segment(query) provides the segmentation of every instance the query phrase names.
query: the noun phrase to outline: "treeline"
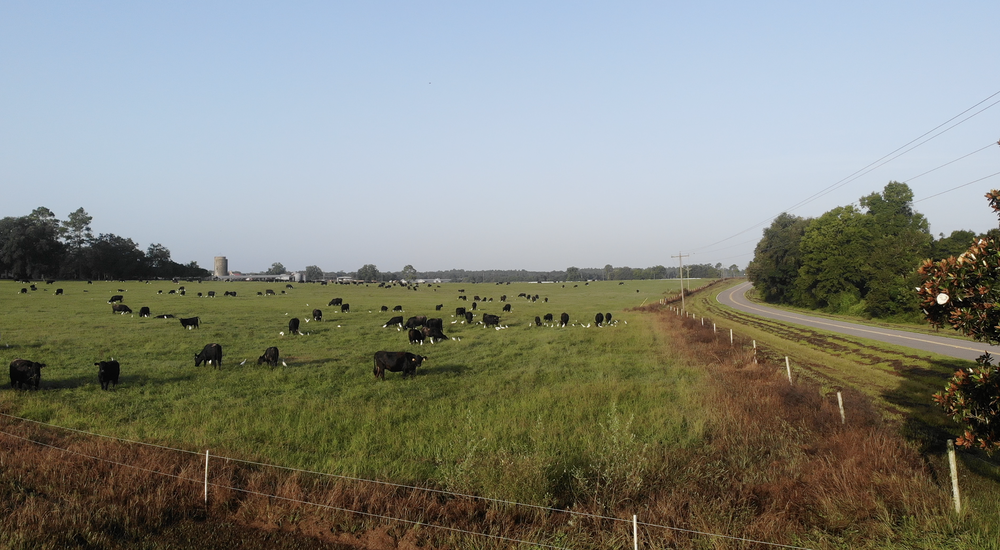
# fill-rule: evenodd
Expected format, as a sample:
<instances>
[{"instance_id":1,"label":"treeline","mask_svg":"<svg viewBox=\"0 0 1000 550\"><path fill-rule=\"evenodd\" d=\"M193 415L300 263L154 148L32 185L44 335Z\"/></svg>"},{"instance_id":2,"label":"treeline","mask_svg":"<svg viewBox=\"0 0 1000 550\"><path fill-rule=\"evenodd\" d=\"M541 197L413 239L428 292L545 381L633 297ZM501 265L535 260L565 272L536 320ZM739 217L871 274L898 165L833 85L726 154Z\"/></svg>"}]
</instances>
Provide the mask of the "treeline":
<instances>
[{"instance_id":1,"label":"treeline","mask_svg":"<svg viewBox=\"0 0 1000 550\"><path fill-rule=\"evenodd\" d=\"M607 265L603 268L584 268L570 267L565 270L539 271L519 270L471 270L457 269L434 271L418 271L411 266L407 266L399 272L379 271L375 265L367 264L352 274L362 280L379 282L395 280L430 279L439 279L465 283L546 282L563 281L610 280L639 280L679 278L679 267L668 268L661 265L645 268L617 267ZM724 269L720 263L715 266L707 264L696 264L684 267L684 277L699 278L735 277L743 275L736 265Z\"/></svg>"},{"instance_id":2,"label":"treeline","mask_svg":"<svg viewBox=\"0 0 1000 550\"><path fill-rule=\"evenodd\" d=\"M82 207L71 213L66 220L58 220L52 210L40 206L25 216L0 218L0 277L22 279L95 279L99 280L188 277L204 277L210 275L209 271L199 267L195 261L183 265L171 260L169 250L160 244L151 244L144 253L132 239L112 234L93 235L90 225L92 218Z\"/></svg>"},{"instance_id":3,"label":"treeline","mask_svg":"<svg viewBox=\"0 0 1000 550\"><path fill-rule=\"evenodd\" d=\"M873 193L860 199L859 206L851 205L834 208L817 218L803 218L784 213L776 217L756 246L754 258L746 268L746 274L765 301L834 312L881 317L907 317L919 313L918 296L914 290L919 284L917 269L926 258L937 260L961 254L978 238L974 232L960 230L936 239L931 235L926 218L912 208L913 193L906 184L893 181L886 185L882 193Z\"/></svg>"}]
</instances>

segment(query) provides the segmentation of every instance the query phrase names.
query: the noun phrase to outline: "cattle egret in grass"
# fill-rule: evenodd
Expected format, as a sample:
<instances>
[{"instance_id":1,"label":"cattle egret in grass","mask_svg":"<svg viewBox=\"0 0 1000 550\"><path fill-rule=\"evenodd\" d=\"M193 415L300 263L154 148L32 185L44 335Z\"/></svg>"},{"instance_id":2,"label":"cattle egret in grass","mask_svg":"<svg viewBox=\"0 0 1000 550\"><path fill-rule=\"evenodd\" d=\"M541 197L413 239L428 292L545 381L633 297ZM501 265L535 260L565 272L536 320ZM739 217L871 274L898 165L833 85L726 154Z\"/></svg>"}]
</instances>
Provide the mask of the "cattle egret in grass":
<instances>
[{"instance_id":1,"label":"cattle egret in grass","mask_svg":"<svg viewBox=\"0 0 1000 550\"><path fill-rule=\"evenodd\" d=\"M245 364L246 360L245 358L240 364L241 366Z\"/></svg>"},{"instance_id":2,"label":"cattle egret in grass","mask_svg":"<svg viewBox=\"0 0 1000 550\"><path fill-rule=\"evenodd\" d=\"M284 336L284 332L282 331L280 332L279 333L280 336Z\"/></svg>"},{"instance_id":3,"label":"cattle egret in grass","mask_svg":"<svg viewBox=\"0 0 1000 550\"><path fill-rule=\"evenodd\" d=\"M337 325L338 328L342 327L340 326L342 325Z\"/></svg>"},{"instance_id":4,"label":"cattle egret in grass","mask_svg":"<svg viewBox=\"0 0 1000 550\"><path fill-rule=\"evenodd\" d=\"M282 365L286 367L287 367L287 363L284 361L282 361Z\"/></svg>"}]
</instances>

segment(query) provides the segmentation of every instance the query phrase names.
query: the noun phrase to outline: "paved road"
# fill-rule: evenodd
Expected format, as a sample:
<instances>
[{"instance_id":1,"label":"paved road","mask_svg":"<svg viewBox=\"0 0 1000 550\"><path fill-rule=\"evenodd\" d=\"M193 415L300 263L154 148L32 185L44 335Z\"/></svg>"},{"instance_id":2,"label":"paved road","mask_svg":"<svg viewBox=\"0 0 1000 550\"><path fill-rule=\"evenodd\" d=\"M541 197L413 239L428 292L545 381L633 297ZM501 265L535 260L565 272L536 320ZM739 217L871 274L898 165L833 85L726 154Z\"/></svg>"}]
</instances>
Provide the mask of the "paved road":
<instances>
[{"instance_id":1,"label":"paved road","mask_svg":"<svg viewBox=\"0 0 1000 550\"><path fill-rule=\"evenodd\" d=\"M794 313L765 306L749 301L744 294L753 286L748 282L723 291L717 298L721 304L744 312L766 318L853 336L866 338L963 359L974 360L986 350L995 357L1000 357L1000 347L988 345L970 340L963 340L863 325Z\"/></svg>"}]
</instances>

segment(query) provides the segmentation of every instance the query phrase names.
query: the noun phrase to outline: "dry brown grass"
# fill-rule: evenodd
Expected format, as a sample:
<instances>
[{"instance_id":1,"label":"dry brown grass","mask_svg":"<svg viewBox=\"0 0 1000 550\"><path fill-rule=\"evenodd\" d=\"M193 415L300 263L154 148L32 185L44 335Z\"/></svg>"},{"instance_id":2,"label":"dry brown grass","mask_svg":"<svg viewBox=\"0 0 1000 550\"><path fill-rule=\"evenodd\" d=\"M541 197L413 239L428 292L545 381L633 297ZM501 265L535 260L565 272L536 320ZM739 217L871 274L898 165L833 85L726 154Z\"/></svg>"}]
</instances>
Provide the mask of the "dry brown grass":
<instances>
[{"instance_id":1,"label":"dry brown grass","mask_svg":"<svg viewBox=\"0 0 1000 550\"><path fill-rule=\"evenodd\" d=\"M507 548L514 544L432 528L428 524L573 548L630 548L630 526L621 523L387 485L350 481L214 458L210 470L210 502L206 507L202 500L203 456L74 435L3 419L1 430L74 451L57 450L5 435L0 460L0 537L10 548L54 548L67 546L118 548L141 543L147 547L238 546L245 548L324 547L347 548ZM654 307L647 309L670 340L671 353L710 371L705 403L714 416L707 439L695 448L655 447L647 452L638 477L621 474L619 483L577 494L572 511L626 518L637 512L648 523L758 540L816 547L890 546L908 531L940 532L947 516L947 494L935 484L919 453L897 434L862 394L845 387L848 423L841 424L835 396L821 394L818 387L807 381L788 382L783 365L754 362L754 354L743 342L730 347L728 334L713 334L711 328ZM654 547L705 548L758 548L751 543L645 526L642 537ZM380 515L414 522L386 521Z\"/></svg>"}]
</instances>

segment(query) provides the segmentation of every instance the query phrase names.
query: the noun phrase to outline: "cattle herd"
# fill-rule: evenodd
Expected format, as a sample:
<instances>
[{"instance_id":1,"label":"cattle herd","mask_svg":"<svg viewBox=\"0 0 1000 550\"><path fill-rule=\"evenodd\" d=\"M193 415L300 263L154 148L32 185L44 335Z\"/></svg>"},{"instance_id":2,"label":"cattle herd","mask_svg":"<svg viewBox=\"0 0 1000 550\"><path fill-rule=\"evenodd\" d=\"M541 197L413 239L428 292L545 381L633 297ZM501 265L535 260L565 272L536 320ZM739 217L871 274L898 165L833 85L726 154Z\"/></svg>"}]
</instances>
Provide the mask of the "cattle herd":
<instances>
[{"instance_id":1,"label":"cattle herd","mask_svg":"<svg viewBox=\"0 0 1000 550\"><path fill-rule=\"evenodd\" d=\"M398 331L406 330L407 340L412 345L448 341L449 337L444 334L444 318L415 315L405 318L397 314L383 324L381 328L396 327ZM374 377L384 381L385 371L402 372L403 377L414 376L427 357L403 351L377 351L374 355ZM452 324L481 325L485 328L506 329L499 315L481 312L479 321L474 323L478 304L490 304L494 299L476 295L468 307L456 307ZM10 363L11 388L39 388L42 368L45 364L19 358ZM103 390L117 387L122 366L114 359L93 363L98 369L98 382ZM195 366L205 365L221 368L223 363L223 347L217 343L209 343L198 353L194 354ZM527 327L567 327L570 323L570 314L563 312L556 323L553 313L548 313L528 323ZM275 367L281 362L278 348L270 345L258 359L257 364ZM133 311L124 303L124 294L115 294L108 301L114 314L129 314ZM607 326L617 322L610 313L596 313L593 325L597 327ZM178 318L182 328L191 330L200 328L200 317ZM288 323L288 336L301 335L299 317L292 317ZM341 313L350 313L350 306L341 298L332 298L327 306L340 308ZM310 321L323 322L323 311L313 308ZM498 301L503 302L502 312L509 313L514 309L503 294ZM534 303L540 299L539 295L522 293L517 296ZM139 317L150 317L150 307L144 306L139 309ZM182 286L167 293L184 295L186 289ZM268 288L264 293L257 292L257 296L272 296L276 293ZM404 312L403 305L395 305L391 312L398 313ZM458 299L468 302L464 289L460 289ZM225 291L224 296L237 297L236 291ZM156 316L163 319L174 318L170 313ZM215 291L207 291L207 297L215 298ZM434 311L443 310L444 304L437 304ZM390 307L382 305L379 311L388 312ZM63 295L62 289L58 289L56 295ZM292 289L293 285L286 285L286 289ZM450 338L458 342L461 338Z\"/></svg>"}]
</instances>

